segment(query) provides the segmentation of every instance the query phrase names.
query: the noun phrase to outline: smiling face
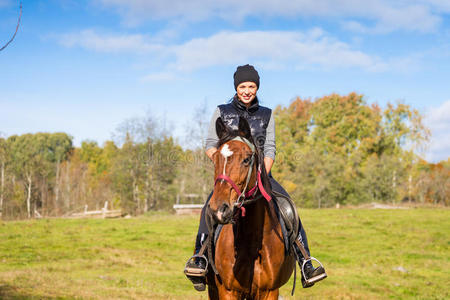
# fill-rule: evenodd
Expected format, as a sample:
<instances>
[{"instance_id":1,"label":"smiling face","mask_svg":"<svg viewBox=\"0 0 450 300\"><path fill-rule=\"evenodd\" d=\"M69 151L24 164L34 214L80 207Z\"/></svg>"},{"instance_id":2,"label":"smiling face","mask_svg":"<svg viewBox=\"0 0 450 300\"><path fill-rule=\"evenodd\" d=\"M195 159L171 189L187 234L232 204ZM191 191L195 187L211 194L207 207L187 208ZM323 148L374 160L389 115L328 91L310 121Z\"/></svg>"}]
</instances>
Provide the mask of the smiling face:
<instances>
[{"instance_id":1,"label":"smiling face","mask_svg":"<svg viewBox=\"0 0 450 300\"><path fill-rule=\"evenodd\" d=\"M258 88L256 84L256 83L248 81L247 82L243 82L238 85L236 89L238 98L242 103L248 107L253 100L255 99Z\"/></svg>"}]
</instances>

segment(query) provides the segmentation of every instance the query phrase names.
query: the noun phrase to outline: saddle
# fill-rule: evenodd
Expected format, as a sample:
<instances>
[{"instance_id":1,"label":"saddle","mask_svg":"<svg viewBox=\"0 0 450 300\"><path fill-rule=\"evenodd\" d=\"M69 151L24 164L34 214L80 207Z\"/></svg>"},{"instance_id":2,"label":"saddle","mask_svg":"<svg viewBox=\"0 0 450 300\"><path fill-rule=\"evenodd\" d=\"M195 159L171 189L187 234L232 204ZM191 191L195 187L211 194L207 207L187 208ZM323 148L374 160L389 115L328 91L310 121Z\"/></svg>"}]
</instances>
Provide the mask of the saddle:
<instances>
[{"instance_id":1,"label":"saddle","mask_svg":"<svg viewBox=\"0 0 450 300\"><path fill-rule=\"evenodd\" d=\"M285 247L286 252L289 253L291 250L298 236L300 228L299 227L299 217L295 205L290 198L280 193L273 191L275 207L280 223L283 235Z\"/></svg>"}]
</instances>

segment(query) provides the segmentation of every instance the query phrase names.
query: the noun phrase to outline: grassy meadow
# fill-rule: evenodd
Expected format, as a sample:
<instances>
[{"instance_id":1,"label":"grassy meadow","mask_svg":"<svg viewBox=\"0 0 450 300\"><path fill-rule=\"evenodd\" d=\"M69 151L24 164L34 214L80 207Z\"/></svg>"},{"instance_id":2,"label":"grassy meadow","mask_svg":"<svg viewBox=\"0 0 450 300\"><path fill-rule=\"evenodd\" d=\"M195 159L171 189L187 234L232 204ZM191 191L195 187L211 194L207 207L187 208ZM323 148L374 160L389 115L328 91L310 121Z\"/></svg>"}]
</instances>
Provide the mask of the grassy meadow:
<instances>
[{"instance_id":1,"label":"grassy meadow","mask_svg":"<svg viewBox=\"0 0 450 300\"><path fill-rule=\"evenodd\" d=\"M198 220L198 216L176 216L165 213L126 219L52 219L6 222L0 223L0 299L207 299L207 293L197 293L183 274L184 263L192 253ZM449 209L412 208L401 210L346 209L300 210L301 217L308 234L312 255L320 259L325 265L329 278L310 289L302 289L299 278L295 296L290 298L291 281L281 289L283 299L450 299L450 213Z\"/></svg>"}]
</instances>

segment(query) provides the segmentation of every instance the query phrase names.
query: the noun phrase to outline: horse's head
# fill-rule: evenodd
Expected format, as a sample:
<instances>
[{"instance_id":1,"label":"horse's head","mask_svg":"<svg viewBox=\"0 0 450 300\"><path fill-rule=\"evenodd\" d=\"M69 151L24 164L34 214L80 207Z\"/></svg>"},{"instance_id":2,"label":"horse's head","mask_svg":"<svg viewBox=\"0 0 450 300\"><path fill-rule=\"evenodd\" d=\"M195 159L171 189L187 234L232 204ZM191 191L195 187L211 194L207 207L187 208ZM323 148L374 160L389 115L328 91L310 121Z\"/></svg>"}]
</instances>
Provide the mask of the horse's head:
<instances>
[{"instance_id":1,"label":"horse's head","mask_svg":"<svg viewBox=\"0 0 450 300\"><path fill-rule=\"evenodd\" d=\"M257 151L252 139L249 124L244 118L239 118L239 126L236 132L229 131L220 117L216 122L216 131L219 138L218 150L213 156L213 160L215 168L215 184L213 194L210 200L209 205L210 212L217 222L224 224L232 222L234 208L241 196L244 197L245 193L255 185L256 179L256 167L258 162Z\"/></svg>"}]
</instances>

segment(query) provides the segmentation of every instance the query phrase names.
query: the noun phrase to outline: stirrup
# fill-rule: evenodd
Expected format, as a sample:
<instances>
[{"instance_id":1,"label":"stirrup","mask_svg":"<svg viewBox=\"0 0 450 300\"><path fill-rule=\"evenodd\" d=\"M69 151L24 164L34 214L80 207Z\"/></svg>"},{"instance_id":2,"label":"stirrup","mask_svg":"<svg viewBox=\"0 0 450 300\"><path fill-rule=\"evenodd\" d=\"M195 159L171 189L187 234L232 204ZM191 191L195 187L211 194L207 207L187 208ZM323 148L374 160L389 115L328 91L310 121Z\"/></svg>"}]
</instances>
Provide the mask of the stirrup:
<instances>
[{"instance_id":1,"label":"stirrup","mask_svg":"<svg viewBox=\"0 0 450 300\"><path fill-rule=\"evenodd\" d=\"M202 255L194 254L191 258L190 257L186 263L184 270L185 275L189 277L190 276L198 277L202 277L206 276L209 264L207 259L206 256ZM195 265L195 260L196 258L205 260L205 265L206 265L205 269L197 268L196 268L189 266L193 260Z\"/></svg>"},{"instance_id":2,"label":"stirrup","mask_svg":"<svg viewBox=\"0 0 450 300\"><path fill-rule=\"evenodd\" d=\"M311 285L327 277L327 275L324 268L322 263L317 259L313 257L308 258L310 259L304 259L303 262L301 269L302 275L307 285ZM308 278L305 273L304 268L307 262L309 262L313 260L317 262L318 262L323 269L324 271L324 273L314 277Z\"/></svg>"}]
</instances>

